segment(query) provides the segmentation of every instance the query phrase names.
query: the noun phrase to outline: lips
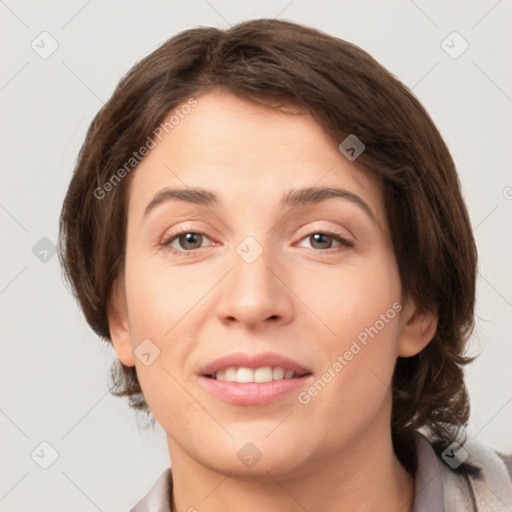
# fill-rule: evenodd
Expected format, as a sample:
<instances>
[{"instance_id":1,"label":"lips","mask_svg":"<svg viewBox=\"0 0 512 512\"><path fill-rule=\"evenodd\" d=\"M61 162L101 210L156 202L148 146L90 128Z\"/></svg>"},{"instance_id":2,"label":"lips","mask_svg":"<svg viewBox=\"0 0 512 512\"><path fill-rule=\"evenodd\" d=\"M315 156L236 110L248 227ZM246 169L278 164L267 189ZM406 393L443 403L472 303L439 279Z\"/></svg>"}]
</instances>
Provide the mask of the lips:
<instances>
[{"instance_id":1,"label":"lips","mask_svg":"<svg viewBox=\"0 0 512 512\"><path fill-rule=\"evenodd\" d=\"M258 354L247 354L239 352L222 356L208 363L201 368L198 373L203 376L211 376L220 371L224 371L228 368L233 367L238 368L242 367L256 369L267 366L274 367L280 367L294 372L297 376L301 376L311 374L311 369L285 356L276 353L266 352Z\"/></svg>"}]
</instances>

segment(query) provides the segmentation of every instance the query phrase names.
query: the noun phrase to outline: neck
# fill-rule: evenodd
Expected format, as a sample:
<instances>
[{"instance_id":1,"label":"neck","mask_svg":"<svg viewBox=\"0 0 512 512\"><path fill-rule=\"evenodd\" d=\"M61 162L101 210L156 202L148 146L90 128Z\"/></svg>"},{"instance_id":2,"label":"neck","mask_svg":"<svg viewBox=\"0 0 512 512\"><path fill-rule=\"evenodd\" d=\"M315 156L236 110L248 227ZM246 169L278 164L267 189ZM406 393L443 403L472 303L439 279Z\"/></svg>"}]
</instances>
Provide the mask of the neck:
<instances>
[{"instance_id":1,"label":"neck","mask_svg":"<svg viewBox=\"0 0 512 512\"><path fill-rule=\"evenodd\" d=\"M203 512L234 512L242 509L247 512L255 512L263 510L279 510L283 512L295 512L299 510L330 512L349 511L353 512L386 511L412 512L415 492L414 479L399 462L393 450L391 434L380 425L364 436L360 435L347 444L346 448L337 452L330 450L314 460L309 459L284 473L261 470L257 471L257 465L253 467L249 476L234 471L220 472L199 463L190 457L175 443L169 443L173 477L172 512L186 512L199 510Z\"/></svg>"}]
</instances>

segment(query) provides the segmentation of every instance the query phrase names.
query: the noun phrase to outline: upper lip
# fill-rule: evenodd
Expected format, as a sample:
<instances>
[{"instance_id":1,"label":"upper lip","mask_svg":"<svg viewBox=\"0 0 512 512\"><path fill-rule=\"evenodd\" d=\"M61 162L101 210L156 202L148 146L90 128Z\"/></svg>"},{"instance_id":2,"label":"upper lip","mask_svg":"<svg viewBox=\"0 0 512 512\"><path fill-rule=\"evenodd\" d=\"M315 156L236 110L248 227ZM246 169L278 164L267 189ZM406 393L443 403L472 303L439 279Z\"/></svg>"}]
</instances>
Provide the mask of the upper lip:
<instances>
[{"instance_id":1,"label":"upper lip","mask_svg":"<svg viewBox=\"0 0 512 512\"><path fill-rule=\"evenodd\" d=\"M311 370L285 356L276 353L266 352L255 354L247 354L238 352L238 353L227 354L212 361L203 366L199 371L199 375L214 375L217 371L226 370L227 368L234 367L238 368L242 367L255 369L267 366L276 367L281 367L285 370L293 370L296 374L300 376L311 373Z\"/></svg>"}]
</instances>

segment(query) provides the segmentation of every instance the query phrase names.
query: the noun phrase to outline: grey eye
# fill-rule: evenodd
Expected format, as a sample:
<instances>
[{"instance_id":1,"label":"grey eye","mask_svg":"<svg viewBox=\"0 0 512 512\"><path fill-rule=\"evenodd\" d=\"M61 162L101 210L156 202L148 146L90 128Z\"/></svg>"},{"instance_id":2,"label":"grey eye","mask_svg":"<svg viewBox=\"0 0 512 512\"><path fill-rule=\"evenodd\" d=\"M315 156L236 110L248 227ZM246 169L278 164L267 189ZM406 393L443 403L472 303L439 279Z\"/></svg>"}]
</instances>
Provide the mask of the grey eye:
<instances>
[{"instance_id":1,"label":"grey eye","mask_svg":"<svg viewBox=\"0 0 512 512\"><path fill-rule=\"evenodd\" d=\"M308 238L314 240L312 244L313 248L320 249L330 248L334 239L333 237L327 234L319 232L311 235L310 234ZM316 243L319 246L315 246Z\"/></svg>"},{"instance_id":2,"label":"grey eye","mask_svg":"<svg viewBox=\"0 0 512 512\"><path fill-rule=\"evenodd\" d=\"M201 244L203 236L202 234L191 232L187 233L184 233L175 238L179 241L179 243L181 248L191 250L193 250L201 247Z\"/></svg>"}]
</instances>

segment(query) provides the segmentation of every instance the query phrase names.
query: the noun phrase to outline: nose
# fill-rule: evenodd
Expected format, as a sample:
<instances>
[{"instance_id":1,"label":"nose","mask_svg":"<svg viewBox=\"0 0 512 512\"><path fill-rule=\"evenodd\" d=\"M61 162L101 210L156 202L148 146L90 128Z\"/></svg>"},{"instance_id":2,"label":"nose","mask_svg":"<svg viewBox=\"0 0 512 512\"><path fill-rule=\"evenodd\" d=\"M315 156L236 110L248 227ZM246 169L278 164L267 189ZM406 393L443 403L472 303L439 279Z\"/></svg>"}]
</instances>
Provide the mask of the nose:
<instances>
[{"instance_id":1,"label":"nose","mask_svg":"<svg viewBox=\"0 0 512 512\"><path fill-rule=\"evenodd\" d=\"M232 264L233 268L222 281L219 291L217 311L220 321L227 325L237 324L253 331L264 328L270 324L275 325L284 325L290 322L293 318L297 302L288 282L292 280L290 273L269 248L265 248L254 260L245 253L241 251L233 253ZM251 245L250 250L255 251L255 247Z\"/></svg>"}]
</instances>

